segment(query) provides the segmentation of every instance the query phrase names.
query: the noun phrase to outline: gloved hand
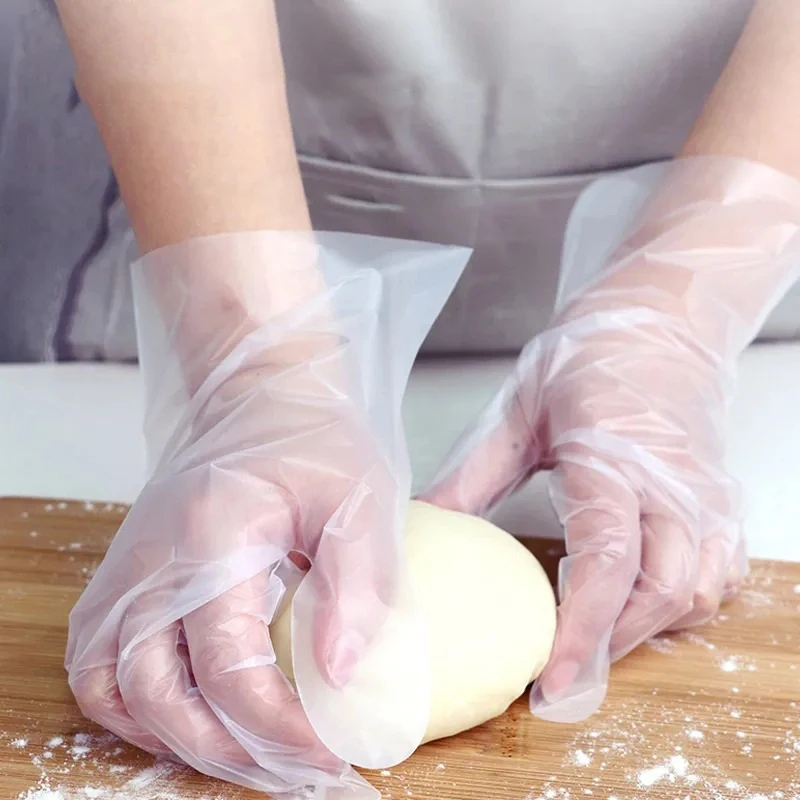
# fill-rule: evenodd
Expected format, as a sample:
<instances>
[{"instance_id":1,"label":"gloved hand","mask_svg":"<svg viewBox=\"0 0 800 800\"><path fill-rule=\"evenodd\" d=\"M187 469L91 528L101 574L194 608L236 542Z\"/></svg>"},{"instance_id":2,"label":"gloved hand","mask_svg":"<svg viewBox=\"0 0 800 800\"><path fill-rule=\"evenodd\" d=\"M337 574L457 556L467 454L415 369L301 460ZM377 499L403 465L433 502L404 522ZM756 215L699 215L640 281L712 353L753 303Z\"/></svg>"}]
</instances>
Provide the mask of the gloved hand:
<instances>
[{"instance_id":1,"label":"gloved hand","mask_svg":"<svg viewBox=\"0 0 800 800\"><path fill-rule=\"evenodd\" d=\"M533 713L558 721L578 721L595 711L605 696L609 665L658 631L702 623L714 615L721 600L737 588L746 572L737 487L724 468L725 423L737 357L796 277L800 263L800 184L764 166L730 159L691 159L602 181L580 199L569 226L565 250L566 281L572 288L550 328L530 342L500 393L457 448L425 499L446 507L475 513L486 512L538 470L551 470L551 499L565 530L567 554L561 565L559 623L552 658L530 697Z\"/></svg>"},{"instance_id":2,"label":"gloved hand","mask_svg":"<svg viewBox=\"0 0 800 800\"><path fill-rule=\"evenodd\" d=\"M130 512L93 579L71 614L66 667L81 711L125 739L155 754L174 754L201 772L284 797L372 798L378 795L346 762L378 767L403 760L419 743L428 720L428 669L423 630L407 591L400 535L410 489L410 473L399 417L400 400L417 349L462 270L469 251L347 235L310 236L263 232L198 240L150 254L134 271L140 354L148 392L147 434L154 474ZM294 670L302 702L276 665L268 627L288 586L303 579L293 605Z\"/></svg>"}]
</instances>

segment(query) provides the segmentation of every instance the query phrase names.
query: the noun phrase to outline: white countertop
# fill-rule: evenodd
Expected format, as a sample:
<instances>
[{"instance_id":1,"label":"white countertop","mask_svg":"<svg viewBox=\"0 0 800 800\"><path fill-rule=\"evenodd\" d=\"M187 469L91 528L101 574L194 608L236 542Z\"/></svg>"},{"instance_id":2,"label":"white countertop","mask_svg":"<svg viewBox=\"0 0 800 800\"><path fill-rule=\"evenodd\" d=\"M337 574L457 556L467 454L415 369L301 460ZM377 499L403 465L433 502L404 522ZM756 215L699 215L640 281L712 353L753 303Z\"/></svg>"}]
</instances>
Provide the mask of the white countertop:
<instances>
[{"instance_id":1,"label":"white countertop","mask_svg":"<svg viewBox=\"0 0 800 800\"><path fill-rule=\"evenodd\" d=\"M0 374L0 494L132 502L145 479L144 450L141 434L142 392L139 371L133 366L77 364L73 365L1 365ZM746 523L751 556L800 561L800 344L759 346L750 350L743 359L739 391L732 411L729 465L744 487L748 512ZM491 397L513 362L506 359L425 362L415 369L405 403L406 428L417 485L423 485L463 426ZM518 535L558 535L558 526L548 506L543 475L507 503L495 520Z\"/></svg>"}]
</instances>

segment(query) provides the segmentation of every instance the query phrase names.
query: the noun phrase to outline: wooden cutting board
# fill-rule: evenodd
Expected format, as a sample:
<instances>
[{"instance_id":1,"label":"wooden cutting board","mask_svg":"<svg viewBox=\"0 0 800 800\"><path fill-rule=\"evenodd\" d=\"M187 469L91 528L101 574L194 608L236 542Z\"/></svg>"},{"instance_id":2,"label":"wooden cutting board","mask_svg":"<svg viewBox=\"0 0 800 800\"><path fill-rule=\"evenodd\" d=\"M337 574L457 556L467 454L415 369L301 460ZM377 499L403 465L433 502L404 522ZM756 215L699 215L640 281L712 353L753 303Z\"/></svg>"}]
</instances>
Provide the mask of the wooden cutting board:
<instances>
[{"instance_id":1,"label":"wooden cutting board","mask_svg":"<svg viewBox=\"0 0 800 800\"><path fill-rule=\"evenodd\" d=\"M501 718L458 737L424 746L407 762L387 772L366 774L388 800L552 800L652 798L658 800L800 800L800 674L797 651L800 640L800 565L758 562L744 592L713 624L690 633L660 638L644 646L614 668L608 700L601 712L584 724L570 726L545 723L530 716L524 698ZM71 699L62 665L68 612L97 565L127 509L123 506L10 499L0 500L0 800L23 797L29 800L242 800L263 796L151 759L84 720ZM535 541L531 547L552 574L561 553L559 543Z\"/></svg>"}]
</instances>

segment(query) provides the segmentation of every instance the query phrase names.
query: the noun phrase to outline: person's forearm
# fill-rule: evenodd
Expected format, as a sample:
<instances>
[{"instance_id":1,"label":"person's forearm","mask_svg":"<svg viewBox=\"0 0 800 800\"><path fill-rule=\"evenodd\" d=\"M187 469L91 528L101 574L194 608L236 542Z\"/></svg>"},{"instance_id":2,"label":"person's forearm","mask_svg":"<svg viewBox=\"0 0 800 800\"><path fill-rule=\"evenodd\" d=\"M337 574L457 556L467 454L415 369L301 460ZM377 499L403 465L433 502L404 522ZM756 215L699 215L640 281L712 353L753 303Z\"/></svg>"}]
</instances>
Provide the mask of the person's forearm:
<instances>
[{"instance_id":1,"label":"person's forearm","mask_svg":"<svg viewBox=\"0 0 800 800\"><path fill-rule=\"evenodd\" d=\"M718 82L682 151L683 156L706 155L731 156L760 162L800 179L800 24L800 3L795 0L759 0L732 57Z\"/></svg>"},{"instance_id":2,"label":"person's forearm","mask_svg":"<svg viewBox=\"0 0 800 800\"><path fill-rule=\"evenodd\" d=\"M224 3L183 0L58 0L59 9L77 60L79 92L92 111L110 156L142 252L203 235L261 229L300 230L309 228L308 212L300 177L289 118L273 0L228 0Z\"/></svg>"}]
</instances>

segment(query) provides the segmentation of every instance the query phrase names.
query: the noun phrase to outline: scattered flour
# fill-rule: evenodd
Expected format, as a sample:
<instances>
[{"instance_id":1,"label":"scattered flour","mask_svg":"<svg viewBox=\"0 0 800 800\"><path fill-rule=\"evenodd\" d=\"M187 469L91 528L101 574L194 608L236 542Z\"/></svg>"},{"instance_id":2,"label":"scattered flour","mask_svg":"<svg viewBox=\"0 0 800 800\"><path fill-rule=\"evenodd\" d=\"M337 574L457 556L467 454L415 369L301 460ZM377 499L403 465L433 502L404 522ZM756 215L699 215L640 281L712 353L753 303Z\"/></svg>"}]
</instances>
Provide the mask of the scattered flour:
<instances>
[{"instance_id":1,"label":"scattered flour","mask_svg":"<svg viewBox=\"0 0 800 800\"><path fill-rule=\"evenodd\" d=\"M725 672L732 672L736 671L740 668L740 664L739 659L735 656L730 656L723 659L719 662L720 669Z\"/></svg>"},{"instance_id":2,"label":"scattered flour","mask_svg":"<svg viewBox=\"0 0 800 800\"><path fill-rule=\"evenodd\" d=\"M187 800L185 790L181 789L180 779L191 772L189 768L164 760L157 760L150 766L138 770L130 765L114 763L115 759L127 751L120 746L120 740L110 734L93 735L86 733L79 733L70 737L68 744L63 736L55 736L45 743L40 755L36 754L34 745L27 739L16 739L31 755L31 764L39 770L40 777L37 783L18 795L17 800ZM225 795L213 794L202 795L196 800L233 800L240 796L239 787L229 786Z\"/></svg>"},{"instance_id":3,"label":"scattered flour","mask_svg":"<svg viewBox=\"0 0 800 800\"><path fill-rule=\"evenodd\" d=\"M685 776L688 768L688 763L685 757L678 755L671 757L669 762L671 771L677 776Z\"/></svg>"},{"instance_id":4,"label":"scattered flour","mask_svg":"<svg viewBox=\"0 0 800 800\"><path fill-rule=\"evenodd\" d=\"M646 645L660 654L667 655L674 653L677 649L677 643L674 638L672 638L665 636L656 636L646 641Z\"/></svg>"},{"instance_id":5,"label":"scattered flour","mask_svg":"<svg viewBox=\"0 0 800 800\"><path fill-rule=\"evenodd\" d=\"M702 647L707 650L712 651L717 649L716 645L708 641L707 639L696 633L691 631L682 631L679 635L681 639L697 646Z\"/></svg>"},{"instance_id":6,"label":"scattered flour","mask_svg":"<svg viewBox=\"0 0 800 800\"><path fill-rule=\"evenodd\" d=\"M652 786L663 779L669 777L671 773L667 766L663 765L643 770L638 774L638 785L643 788Z\"/></svg>"},{"instance_id":7,"label":"scattered flour","mask_svg":"<svg viewBox=\"0 0 800 800\"><path fill-rule=\"evenodd\" d=\"M590 765L592 761L592 757L581 749L575 751L573 758L574 758L574 763L578 766L586 767Z\"/></svg>"}]
</instances>

